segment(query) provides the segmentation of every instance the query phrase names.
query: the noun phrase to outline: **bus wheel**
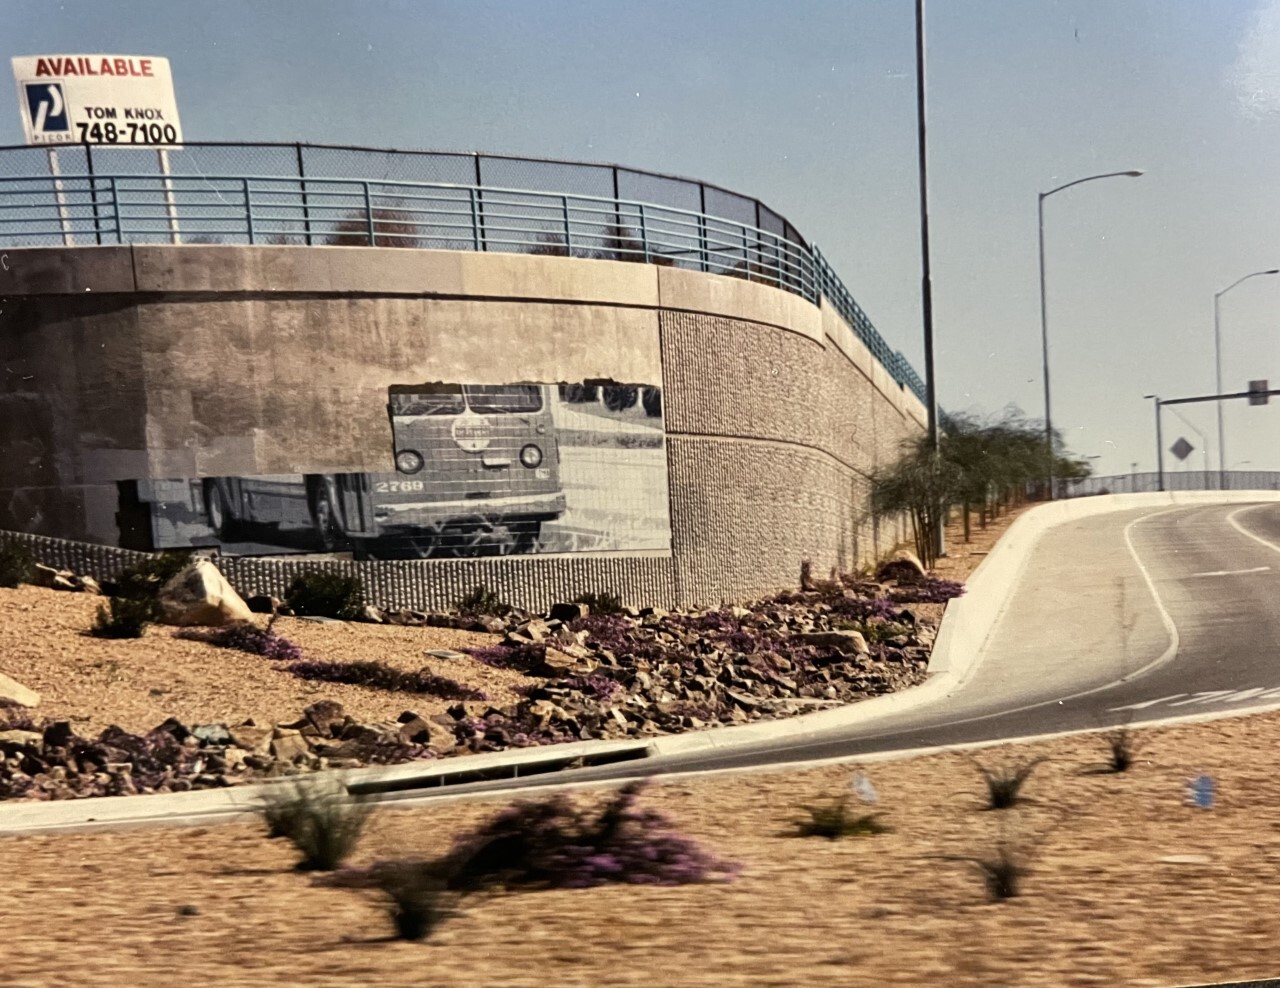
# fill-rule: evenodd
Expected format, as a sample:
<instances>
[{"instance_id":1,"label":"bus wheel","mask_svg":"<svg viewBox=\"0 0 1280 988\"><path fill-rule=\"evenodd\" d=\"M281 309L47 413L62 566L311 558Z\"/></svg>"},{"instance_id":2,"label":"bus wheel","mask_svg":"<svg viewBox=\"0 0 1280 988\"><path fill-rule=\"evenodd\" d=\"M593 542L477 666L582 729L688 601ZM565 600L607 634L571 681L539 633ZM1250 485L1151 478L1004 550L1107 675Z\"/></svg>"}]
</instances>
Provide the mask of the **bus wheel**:
<instances>
[{"instance_id":1,"label":"bus wheel","mask_svg":"<svg viewBox=\"0 0 1280 988\"><path fill-rule=\"evenodd\" d=\"M657 418L661 417L662 413L661 390L657 388L646 388L643 393L642 402L644 410L647 416L653 418Z\"/></svg>"},{"instance_id":2,"label":"bus wheel","mask_svg":"<svg viewBox=\"0 0 1280 988\"><path fill-rule=\"evenodd\" d=\"M517 551L518 539L513 527L499 522L485 522L467 531L458 533L459 540L452 553L459 558L472 558L510 555Z\"/></svg>"},{"instance_id":3,"label":"bus wheel","mask_svg":"<svg viewBox=\"0 0 1280 988\"><path fill-rule=\"evenodd\" d=\"M541 522L533 522L523 523L513 526L516 536L513 552L517 554L527 554L536 552L540 538Z\"/></svg>"},{"instance_id":4,"label":"bus wheel","mask_svg":"<svg viewBox=\"0 0 1280 988\"><path fill-rule=\"evenodd\" d=\"M341 534L335 509L326 486L322 484L316 486L312 499L312 519L315 532L324 551L334 551L340 544Z\"/></svg>"},{"instance_id":5,"label":"bus wheel","mask_svg":"<svg viewBox=\"0 0 1280 988\"><path fill-rule=\"evenodd\" d=\"M438 537L433 535L415 536L408 539L405 548L405 558L418 559L427 559L435 555L440 546Z\"/></svg>"},{"instance_id":6,"label":"bus wheel","mask_svg":"<svg viewBox=\"0 0 1280 988\"><path fill-rule=\"evenodd\" d=\"M636 387L621 385L612 385L603 387L603 402L610 411L621 412L633 407L636 403L638 395Z\"/></svg>"},{"instance_id":7,"label":"bus wheel","mask_svg":"<svg viewBox=\"0 0 1280 988\"><path fill-rule=\"evenodd\" d=\"M203 491L205 511L209 526L220 540L226 541L231 536L233 524L230 508L226 501L224 493L212 478L206 478L203 483Z\"/></svg>"}]
</instances>

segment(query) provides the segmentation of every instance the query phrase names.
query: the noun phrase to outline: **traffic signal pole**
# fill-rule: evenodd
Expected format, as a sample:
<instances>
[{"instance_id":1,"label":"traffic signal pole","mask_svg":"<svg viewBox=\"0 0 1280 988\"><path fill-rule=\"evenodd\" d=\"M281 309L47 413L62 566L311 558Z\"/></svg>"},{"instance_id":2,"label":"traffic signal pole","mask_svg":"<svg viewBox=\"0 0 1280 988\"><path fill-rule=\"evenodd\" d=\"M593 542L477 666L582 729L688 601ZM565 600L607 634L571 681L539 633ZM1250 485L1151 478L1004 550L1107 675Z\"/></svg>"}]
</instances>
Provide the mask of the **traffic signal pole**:
<instances>
[{"instance_id":1,"label":"traffic signal pole","mask_svg":"<svg viewBox=\"0 0 1280 988\"><path fill-rule=\"evenodd\" d=\"M1154 399L1156 414L1156 433L1158 476L1158 490L1165 491L1164 477L1161 408L1166 405L1175 405L1207 402L1211 401L1220 403L1224 401L1244 398L1249 400L1251 404L1267 404L1270 397L1280 395L1280 389L1266 389L1266 381L1254 381L1248 391L1168 399L1162 399L1154 395L1146 396Z\"/></svg>"}]
</instances>

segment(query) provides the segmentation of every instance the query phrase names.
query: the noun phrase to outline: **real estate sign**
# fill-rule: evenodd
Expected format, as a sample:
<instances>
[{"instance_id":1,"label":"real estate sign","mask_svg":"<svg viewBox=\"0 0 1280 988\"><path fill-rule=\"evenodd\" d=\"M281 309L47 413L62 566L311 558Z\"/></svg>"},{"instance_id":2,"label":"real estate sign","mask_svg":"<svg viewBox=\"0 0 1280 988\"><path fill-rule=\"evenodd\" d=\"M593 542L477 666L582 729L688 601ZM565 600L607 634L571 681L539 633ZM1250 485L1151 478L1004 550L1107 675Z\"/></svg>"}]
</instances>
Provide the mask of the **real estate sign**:
<instances>
[{"instance_id":1,"label":"real estate sign","mask_svg":"<svg viewBox=\"0 0 1280 988\"><path fill-rule=\"evenodd\" d=\"M29 145L85 144L135 146L175 146L183 141L168 58L131 55L55 55L14 57L12 63L26 139Z\"/></svg>"}]
</instances>

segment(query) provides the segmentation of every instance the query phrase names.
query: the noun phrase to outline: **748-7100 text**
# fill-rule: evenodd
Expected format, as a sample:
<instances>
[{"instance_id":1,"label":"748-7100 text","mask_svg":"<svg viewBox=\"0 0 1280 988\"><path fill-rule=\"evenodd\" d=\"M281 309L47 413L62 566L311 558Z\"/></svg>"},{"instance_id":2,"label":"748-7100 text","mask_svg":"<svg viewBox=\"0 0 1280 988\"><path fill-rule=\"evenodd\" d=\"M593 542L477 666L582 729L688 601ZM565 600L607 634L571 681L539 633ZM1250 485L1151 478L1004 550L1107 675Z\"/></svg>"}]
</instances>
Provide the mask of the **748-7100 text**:
<instances>
[{"instance_id":1,"label":"748-7100 text","mask_svg":"<svg viewBox=\"0 0 1280 988\"><path fill-rule=\"evenodd\" d=\"M77 122L80 143L133 144L171 144L177 142L177 130L172 124L130 122L118 124L110 121L93 123Z\"/></svg>"}]
</instances>

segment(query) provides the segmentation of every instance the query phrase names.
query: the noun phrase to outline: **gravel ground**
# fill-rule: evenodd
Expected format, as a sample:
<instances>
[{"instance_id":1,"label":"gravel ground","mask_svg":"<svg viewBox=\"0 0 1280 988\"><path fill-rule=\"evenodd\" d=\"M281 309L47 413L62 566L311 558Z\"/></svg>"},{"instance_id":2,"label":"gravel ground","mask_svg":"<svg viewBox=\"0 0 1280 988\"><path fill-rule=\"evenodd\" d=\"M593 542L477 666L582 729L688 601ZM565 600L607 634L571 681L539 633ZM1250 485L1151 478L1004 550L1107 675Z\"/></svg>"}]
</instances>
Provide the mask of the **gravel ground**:
<instances>
[{"instance_id":1,"label":"gravel ground","mask_svg":"<svg viewBox=\"0 0 1280 988\"><path fill-rule=\"evenodd\" d=\"M319 699L334 699L358 720L375 721L395 717L407 708L428 715L445 711L450 701L355 686L302 680L261 657L173 637L174 628L151 626L139 640L98 639L85 634L103 598L21 585L18 589L0 589L0 671L41 694L40 717L71 720L82 734L94 734L112 723L134 732L150 730L172 715L189 724L216 722L238 723L251 716L260 724L295 721L307 705ZM429 667L433 672L486 690L497 705L515 701L511 686L532 681L521 674L482 665L470 659L446 660L424 655L428 649L457 649L496 642L497 636L455 630L352 623L321 623L280 617L274 630L299 644L308 660L377 660L409 671Z\"/></svg>"},{"instance_id":2,"label":"gravel ground","mask_svg":"<svg viewBox=\"0 0 1280 988\"><path fill-rule=\"evenodd\" d=\"M388 941L389 923L374 894L315 887L292 869L292 852L253 824L0 840L7 894L0 899L0 928L5 929L5 983L13 986L216 984L220 986L484 985L521 986L945 986L1178 985L1280 975L1280 914L1274 907L1280 856L1280 783L1268 754L1280 744L1280 716L1261 716L1146 732L1138 764L1126 775L1086 774L1105 751L1097 735L978 752L988 766L1048 755L1026 785L1034 803L1002 813L981 810L981 780L968 758L955 753L867 765L889 834L837 842L784 836L799 807L848 788L853 766L680 780L654 786L641 801L668 814L687 833L744 867L736 883L673 888L616 887L503 895L473 902L424 945ZM354 861L443 852L451 838L495 810L493 802L378 812ZM1032 868L1019 898L991 904L971 867L931 856L988 854L1001 838L1034 846ZM1219 799L1211 810L1185 804L1184 784L1201 771L1216 777ZM1190 864L1161 861L1173 855L1203 858Z\"/></svg>"},{"instance_id":3,"label":"gravel ground","mask_svg":"<svg viewBox=\"0 0 1280 988\"><path fill-rule=\"evenodd\" d=\"M15 589L0 588L0 671L41 694L40 717L71 720L82 735L94 734L112 723L134 732L148 731L172 715L189 724L216 722L236 723L251 717L259 724L295 721L305 706L320 699L336 699L357 720L393 719L407 707L427 716L445 711L450 702L339 684L309 682L279 670L277 664L256 656L175 638L171 628L151 626L140 640L97 639L85 634L103 598L26 586ZM469 659L445 660L424 655L428 649L460 649L498 642L500 636L438 628L413 628L355 623L323 623L280 617L275 630L301 645L306 659L381 661L405 670L427 669L489 693L496 706L516 701L512 687L540 680L511 671L494 669ZM963 544L958 524L947 528L948 556L938 561L936 576L964 581L1017 514L1018 510L981 531L974 520L971 543ZM944 604L909 605L917 616L938 623Z\"/></svg>"}]
</instances>

